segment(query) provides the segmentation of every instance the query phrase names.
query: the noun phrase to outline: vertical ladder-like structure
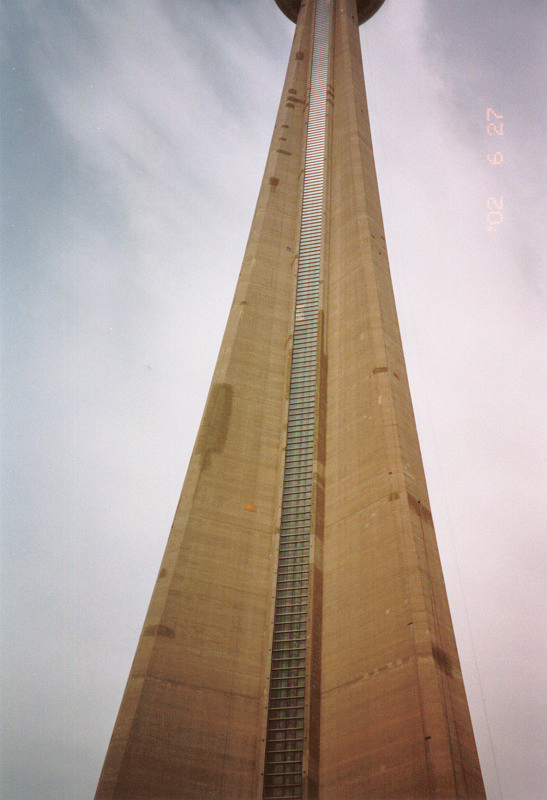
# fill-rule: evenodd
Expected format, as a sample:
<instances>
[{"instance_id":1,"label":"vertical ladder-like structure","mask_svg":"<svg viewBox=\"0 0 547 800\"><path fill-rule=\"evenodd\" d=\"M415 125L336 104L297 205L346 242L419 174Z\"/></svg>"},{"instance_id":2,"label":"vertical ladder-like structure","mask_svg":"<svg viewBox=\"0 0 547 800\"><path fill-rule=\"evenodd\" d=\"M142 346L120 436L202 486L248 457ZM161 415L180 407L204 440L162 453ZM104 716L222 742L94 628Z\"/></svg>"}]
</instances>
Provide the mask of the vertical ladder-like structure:
<instances>
[{"instance_id":1,"label":"vertical ladder-like structure","mask_svg":"<svg viewBox=\"0 0 547 800\"><path fill-rule=\"evenodd\" d=\"M302 195L302 206L296 280L296 289L281 518L264 775L264 799L283 797L299 800L309 780L317 788L318 736L313 754L313 719L319 720L319 693L314 690L320 679L318 663L312 656L320 653L320 637L308 635L314 625L319 632L321 608L316 599L313 553L317 550L315 535L322 537L322 514L316 512L324 506L324 486L317 473L319 468L318 449L325 436L325 416L321 411L325 387L320 379L324 356L323 330L320 314L324 305L321 288L324 284L324 270L326 229L327 113L330 7L329 0L318 0L314 23ZM313 756L310 762L310 737Z\"/></svg>"}]
</instances>

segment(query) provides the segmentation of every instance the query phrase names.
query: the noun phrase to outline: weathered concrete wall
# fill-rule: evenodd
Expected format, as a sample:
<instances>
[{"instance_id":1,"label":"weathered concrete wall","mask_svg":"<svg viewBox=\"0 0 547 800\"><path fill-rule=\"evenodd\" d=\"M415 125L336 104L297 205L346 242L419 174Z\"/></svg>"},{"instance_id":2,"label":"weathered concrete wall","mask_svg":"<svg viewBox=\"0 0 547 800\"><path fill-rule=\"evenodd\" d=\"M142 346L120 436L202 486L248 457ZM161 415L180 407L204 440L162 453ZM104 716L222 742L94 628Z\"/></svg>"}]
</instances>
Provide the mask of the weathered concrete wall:
<instances>
[{"instance_id":1,"label":"weathered concrete wall","mask_svg":"<svg viewBox=\"0 0 547 800\"><path fill-rule=\"evenodd\" d=\"M328 312L327 462L325 503L323 645L321 719L321 800L344 800L388 798L483 797L484 792L460 670L429 505L393 297L370 135L354 0L338 0L335 16Z\"/></svg>"},{"instance_id":2,"label":"weathered concrete wall","mask_svg":"<svg viewBox=\"0 0 547 800\"><path fill-rule=\"evenodd\" d=\"M325 279L323 292L316 480L323 496L316 509L310 589L317 612L311 621L309 659L317 659L306 691L315 693L304 762L319 779L320 800L377 800L381 798L481 798L484 794L430 513L393 298L368 123L355 0L332 0L330 117ZM269 674L293 315L314 4L311 0L302 6L261 191L240 276L200 430L98 788L96 800L256 800L260 799ZM304 796L317 793L316 780L304 785Z\"/></svg>"}]
</instances>

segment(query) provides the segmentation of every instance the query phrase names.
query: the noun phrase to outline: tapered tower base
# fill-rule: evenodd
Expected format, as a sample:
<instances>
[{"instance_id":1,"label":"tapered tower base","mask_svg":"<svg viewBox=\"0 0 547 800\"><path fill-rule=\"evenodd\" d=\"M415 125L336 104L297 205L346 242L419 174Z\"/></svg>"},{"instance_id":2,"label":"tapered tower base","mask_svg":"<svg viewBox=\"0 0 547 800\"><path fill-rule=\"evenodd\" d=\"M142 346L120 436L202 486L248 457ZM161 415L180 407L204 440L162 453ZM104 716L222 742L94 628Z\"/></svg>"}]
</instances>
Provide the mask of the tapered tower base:
<instances>
[{"instance_id":1,"label":"tapered tower base","mask_svg":"<svg viewBox=\"0 0 547 800\"><path fill-rule=\"evenodd\" d=\"M200 430L98 788L96 800L270 800L344 800L484 798L484 792L430 512L391 285L368 120L358 27L382 3L347 0L277 0L279 6L297 25L275 129L244 260Z\"/></svg>"}]
</instances>

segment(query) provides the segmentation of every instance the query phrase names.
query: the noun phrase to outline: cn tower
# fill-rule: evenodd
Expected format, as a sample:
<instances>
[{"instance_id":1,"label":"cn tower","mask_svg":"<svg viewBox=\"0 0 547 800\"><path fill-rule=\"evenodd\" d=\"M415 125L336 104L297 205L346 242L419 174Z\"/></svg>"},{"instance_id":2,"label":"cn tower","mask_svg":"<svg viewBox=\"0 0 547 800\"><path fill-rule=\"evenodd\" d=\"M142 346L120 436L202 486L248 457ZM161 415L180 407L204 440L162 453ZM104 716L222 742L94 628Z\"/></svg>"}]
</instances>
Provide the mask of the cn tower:
<instances>
[{"instance_id":1,"label":"cn tower","mask_svg":"<svg viewBox=\"0 0 547 800\"><path fill-rule=\"evenodd\" d=\"M380 8L383 0L276 0L279 7L296 25L281 101L243 263L194 450L98 786L95 800L423 800L485 797L432 520L393 295L372 149L358 28Z\"/></svg>"}]
</instances>

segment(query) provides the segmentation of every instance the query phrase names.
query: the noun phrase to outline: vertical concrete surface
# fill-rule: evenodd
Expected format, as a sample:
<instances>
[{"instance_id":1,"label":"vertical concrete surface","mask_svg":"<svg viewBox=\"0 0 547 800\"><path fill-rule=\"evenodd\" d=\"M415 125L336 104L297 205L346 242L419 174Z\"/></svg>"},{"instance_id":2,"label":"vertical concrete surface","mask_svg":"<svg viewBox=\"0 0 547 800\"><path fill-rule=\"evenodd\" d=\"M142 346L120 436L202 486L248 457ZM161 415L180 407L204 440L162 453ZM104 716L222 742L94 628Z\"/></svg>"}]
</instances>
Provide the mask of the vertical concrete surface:
<instances>
[{"instance_id":1,"label":"vertical concrete surface","mask_svg":"<svg viewBox=\"0 0 547 800\"><path fill-rule=\"evenodd\" d=\"M480 798L484 792L436 543L408 385L389 270L369 128L355 0L339 0L333 6L333 106L330 202L330 244L328 265L327 342L328 369L322 669L320 790L322 800L397 798Z\"/></svg>"},{"instance_id":2,"label":"vertical concrete surface","mask_svg":"<svg viewBox=\"0 0 547 800\"><path fill-rule=\"evenodd\" d=\"M485 797L432 522L392 292L368 120L358 28L382 3L374 0L276 0L281 9L297 23L278 115L244 260L195 447L98 786L95 800L260 800L263 796L302 800L377 800ZM265 761L273 638L288 417L290 412L292 352L300 313L295 302L316 11L329 9L325 160L321 192L321 251L313 460L313 487L307 587L308 607L302 781L290 790L277 777L277 761L289 758L272 736L271 751Z\"/></svg>"}]
</instances>

